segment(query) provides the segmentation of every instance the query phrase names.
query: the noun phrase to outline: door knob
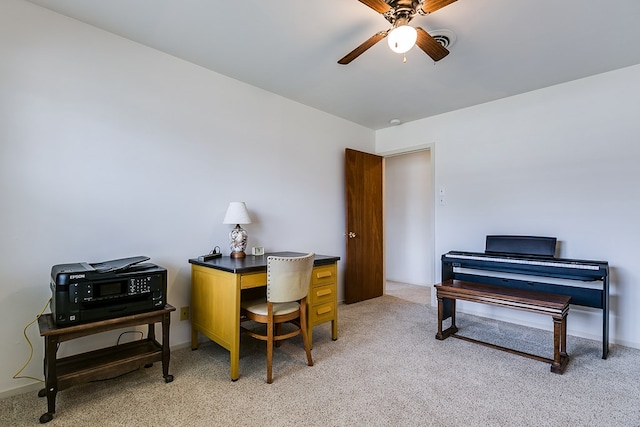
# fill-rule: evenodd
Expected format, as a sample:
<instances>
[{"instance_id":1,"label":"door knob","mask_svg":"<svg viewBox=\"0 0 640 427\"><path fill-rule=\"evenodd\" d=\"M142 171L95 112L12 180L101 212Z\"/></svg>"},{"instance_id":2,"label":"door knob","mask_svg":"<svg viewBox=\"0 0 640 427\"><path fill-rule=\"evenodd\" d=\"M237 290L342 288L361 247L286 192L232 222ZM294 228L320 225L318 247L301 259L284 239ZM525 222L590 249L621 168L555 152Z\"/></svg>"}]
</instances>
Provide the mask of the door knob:
<instances>
[{"instance_id":1,"label":"door knob","mask_svg":"<svg viewBox=\"0 0 640 427\"><path fill-rule=\"evenodd\" d=\"M354 232L348 232L348 237L350 238L354 238L356 237L356 233Z\"/></svg>"}]
</instances>

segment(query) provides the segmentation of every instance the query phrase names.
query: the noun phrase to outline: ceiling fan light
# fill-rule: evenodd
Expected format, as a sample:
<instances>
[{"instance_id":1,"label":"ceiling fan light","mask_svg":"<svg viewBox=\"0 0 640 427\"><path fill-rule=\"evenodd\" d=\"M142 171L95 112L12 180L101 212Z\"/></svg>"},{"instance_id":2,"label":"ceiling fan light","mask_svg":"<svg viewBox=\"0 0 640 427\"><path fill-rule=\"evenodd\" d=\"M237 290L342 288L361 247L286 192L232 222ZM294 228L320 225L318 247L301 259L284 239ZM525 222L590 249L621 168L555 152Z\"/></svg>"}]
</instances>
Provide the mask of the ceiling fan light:
<instances>
[{"instance_id":1,"label":"ceiling fan light","mask_svg":"<svg viewBox=\"0 0 640 427\"><path fill-rule=\"evenodd\" d=\"M417 39L417 33L416 29L408 25L402 25L393 29L388 35L388 43L391 50L397 53L405 53L411 49L414 46Z\"/></svg>"}]
</instances>

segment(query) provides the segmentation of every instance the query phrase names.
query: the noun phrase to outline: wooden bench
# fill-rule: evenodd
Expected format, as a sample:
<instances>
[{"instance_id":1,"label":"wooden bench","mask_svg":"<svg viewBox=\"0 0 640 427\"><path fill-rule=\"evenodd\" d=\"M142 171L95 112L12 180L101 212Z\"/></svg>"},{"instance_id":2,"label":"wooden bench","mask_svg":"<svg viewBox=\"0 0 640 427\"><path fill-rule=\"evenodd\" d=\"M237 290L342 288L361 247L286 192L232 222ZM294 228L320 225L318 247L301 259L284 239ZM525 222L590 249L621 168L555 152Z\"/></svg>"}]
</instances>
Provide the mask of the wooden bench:
<instances>
[{"instance_id":1,"label":"wooden bench","mask_svg":"<svg viewBox=\"0 0 640 427\"><path fill-rule=\"evenodd\" d=\"M450 336L484 345L537 360L551 363L551 372L562 374L570 358L566 352L566 320L569 309L570 296L515 289L506 287L456 280L449 280L435 286L438 303L438 331L435 339L443 340ZM455 322L455 304L457 299L522 310L551 316L554 324L554 358L551 359L496 345L466 337L457 335L458 329ZM443 330L443 321L450 317L452 322L447 329Z\"/></svg>"}]
</instances>

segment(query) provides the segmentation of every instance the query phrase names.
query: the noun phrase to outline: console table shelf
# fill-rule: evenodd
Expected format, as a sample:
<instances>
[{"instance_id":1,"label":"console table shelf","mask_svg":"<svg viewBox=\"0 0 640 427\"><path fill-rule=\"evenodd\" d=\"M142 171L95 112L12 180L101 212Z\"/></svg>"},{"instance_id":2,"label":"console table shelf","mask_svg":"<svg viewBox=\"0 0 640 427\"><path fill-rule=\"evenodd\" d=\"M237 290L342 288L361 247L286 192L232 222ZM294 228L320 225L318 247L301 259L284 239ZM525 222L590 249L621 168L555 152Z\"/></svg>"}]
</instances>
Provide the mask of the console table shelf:
<instances>
[{"instance_id":1,"label":"console table shelf","mask_svg":"<svg viewBox=\"0 0 640 427\"><path fill-rule=\"evenodd\" d=\"M162 360L162 346L148 339L137 341L64 358L57 360L57 374L58 390L62 390L76 384L108 378L116 374L136 369L142 365L148 365Z\"/></svg>"},{"instance_id":2,"label":"console table shelf","mask_svg":"<svg viewBox=\"0 0 640 427\"><path fill-rule=\"evenodd\" d=\"M154 362L161 361L165 382L171 382L174 377L168 373L170 356L169 337L170 313L176 309L168 303L163 309L106 320L57 328L50 313L38 317L40 334L45 340L45 354L44 363L45 389L41 390L38 395L47 397L48 411L40 417L41 424L51 420L55 411L55 401L57 392L81 383L109 378L143 367L150 367ZM58 359L57 355L58 343L109 330L148 324L147 338ZM155 323L162 323L162 344L155 339Z\"/></svg>"}]
</instances>

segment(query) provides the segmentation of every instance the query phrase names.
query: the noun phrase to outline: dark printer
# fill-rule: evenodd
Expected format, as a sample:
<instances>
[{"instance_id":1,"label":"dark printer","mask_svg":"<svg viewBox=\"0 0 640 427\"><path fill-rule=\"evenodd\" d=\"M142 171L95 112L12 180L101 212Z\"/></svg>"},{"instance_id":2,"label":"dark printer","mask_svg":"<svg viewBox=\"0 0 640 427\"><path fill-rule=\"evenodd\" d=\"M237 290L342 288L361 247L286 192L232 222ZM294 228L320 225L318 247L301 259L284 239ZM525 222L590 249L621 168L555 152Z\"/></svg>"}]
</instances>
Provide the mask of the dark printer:
<instances>
[{"instance_id":1,"label":"dark printer","mask_svg":"<svg viewBox=\"0 0 640 427\"><path fill-rule=\"evenodd\" d=\"M138 256L90 264L86 263L61 264L52 266L50 284L52 295L50 306L54 321L58 325L64 326L124 316L162 308L166 305L167 283L167 270L152 263L144 263L150 257Z\"/></svg>"}]
</instances>

